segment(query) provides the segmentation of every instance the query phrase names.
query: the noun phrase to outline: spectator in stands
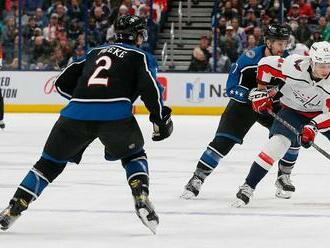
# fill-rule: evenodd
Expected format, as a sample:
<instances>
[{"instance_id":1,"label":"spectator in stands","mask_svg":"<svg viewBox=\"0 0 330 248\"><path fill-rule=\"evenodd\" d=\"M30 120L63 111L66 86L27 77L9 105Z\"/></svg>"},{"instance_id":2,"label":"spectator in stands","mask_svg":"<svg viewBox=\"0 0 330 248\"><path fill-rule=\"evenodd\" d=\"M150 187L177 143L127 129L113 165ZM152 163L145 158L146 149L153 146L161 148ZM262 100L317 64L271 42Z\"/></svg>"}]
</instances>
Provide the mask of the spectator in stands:
<instances>
[{"instance_id":1,"label":"spectator in stands","mask_svg":"<svg viewBox=\"0 0 330 248\"><path fill-rule=\"evenodd\" d=\"M308 17L309 18L313 17L315 15L311 5L304 0L298 0L299 8L299 14L300 16L304 16L304 15Z\"/></svg>"},{"instance_id":2,"label":"spectator in stands","mask_svg":"<svg viewBox=\"0 0 330 248\"><path fill-rule=\"evenodd\" d=\"M35 11L35 15L36 25L41 28L45 28L44 27L48 26L48 19L44 13L42 9L43 8L37 8Z\"/></svg>"},{"instance_id":3,"label":"spectator in stands","mask_svg":"<svg viewBox=\"0 0 330 248\"><path fill-rule=\"evenodd\" d=\"M106 35L106 31L108 27L107 17L103 12L102 8L100 7L95 7L94 10L94 14L92 15L95 20L96 29L100 32L102 39L102 41L105 41Z\"/></svg>"},{"instance_id":4,"label":"spectator in stands","mask_svg":"<svg viewBox=\"0 0 330 248\"><path fill-rule=\"evenodd\" d=\"M111 13L111 11L108 5L107 5L101 0L94 0L93 5L91 9L91 13L95 13L95 8L101 8L102 12L102 14L105 16L103 17L109 18L109 17ZM95 18L95 16L91 16Z\"/></svg>"},{"instance_id":5,"label":"spectator in stands","mask_svg":"<svg viewBox=\"0 0 330 248\"><path fill-rule=\"evenodd\" d=\"M264 7L260 4L259 4L257 0L248 0L248 4L247 2L243 7L244 13L243 13L244 15L248 13L246 12L253 10L253 12L255 15L255 16L259 18L262 10L263 8Z\"/></svg>"},{"instance_id":6,"label":"spectator in stands","mask_svg":"<svg viewBox=\"0 0 330 248\"><path fill-rule=\"evenodd\" d=\"M97 46L101 44L103 44L103 42L102 38L103 38L102 34L96 27L96 22L94 18L90 18L89 21L89 27L87 31L87 35L88 45L89 47L93 47ZM80 34L78 40L82 40L81 39L80 37L84 37L83 33L81 36Z\"/></svg>"},{"instance_id":7,"label":"spectator in stands","mask_svg":"<svg viewBox=\"0 0 330 248\"><path fill-rule=\"evenodd\" d=\"M227 55L232 63L236 62L237 59L239 55L242 51L242 46L240 43L238 38L234 35L233 28L231 25L228 25L226 29L226 35L220 37L219 45L221 50L225 54Z\"/></svg>"},{"instance_id":8,"label":"spectator in stands","mask_svg":"<svg viewBox=\"0 0 330 248\"><path fill-rule=\"evenodd\" d=\"M226 32L227 21L225 17L220 17L218 25L217 31L220 37L221 36L225 36Z\"/></svg>"},{"instance_id":9,"label":"spectator in stands","mask_svg":"<svg viewBox=\"0 0 330 248\"><path fill-rule=\"evenodd\" d=\"M38 70L43 69L46 67L47 60L48 60L50 52L50 46L47 40L41 35L40 36L36 36L32 45L30 53L31 53L30 60L30 69L34 70L34 69Z\"/></svg>"},{"instance_id":10,"label":"spectator in stands","mask_svg":"<svg viewBox=\"0 0 330 248\"><path fill-rule=\"evenodd\" d=\"M221 11L220 15L223 16L228 20L230 20L235 17L238 17L238 13L235 8L234 10L232 7L232 5L231 1L226 1L224 6Z\"/></svg>"},{"instance_id":11,"label":"spectator in stands","mask_svg":"<svg viewBox=\"0 0 330 248\"><path fill-rule=\"evenodd\" d=\"M326 15L325 15L327 22L330 22L330 6L329 6L326 11Z\"/></svg>"},{"instance_id":12,"label":"spectator in stands","mask_svg":"<svg viewBox=\"0 0 330 248\"><path fill-rule=\"evenodd\" d=\"M319 8L319 12L320 16L326 16L327 9L329 5L328 2L328 0L318 0L320 1L316 1L313 3L318 3L318 7L317 5L316 9Z\"/></svg>"},{"instance_id":13,"label":"spectator in stands","mask_svg":"<svg viewBox=\"0 0 330 248\"><path fill-rule=\"evenodd\" d=\"M242 16L242 2L238 0L233 0L231 1L232 7L232 9L235 10L238 14L238 16Z\"/></svg>"},{"instance_id":14,"label":"spectator in stands","mask_svg":"<svg viewBox=\"0 0 330 248\"><path fill-rule=\"evenodd\" d=\"M326 19L326 17L322 16L319 19L319 28L321 32L323 40L325 41L329 41L330 39L330 28L329 24Z\"/></svg>"},{"instance_id":15,"label":"spectator in stands","mask_svg":"<svg viewBox=\"0 0 330 248\"><path fill-rule=\"evenodd\" d=\"M255 27L253 31L253 35L256 41L256 45L259 46L264 44L264 39L262 29L259 27Z\"/></svg>"},{"instance_id":16,"label":"spectator in stands","mask_svg":"<svg viewBox=\"0 0 330 248\"><path fill-rule=\"evenodd\" d=\"M22 1L23 3L23 8L26 12L29 15L33 15L35 14L35 10L38 8L42 8L42 7L44 0L26 0Z\"/></svg>"},{"instance_id":17,"label":"spectator in stands","mask_svg":"<svg viewBox=\"0 0 330 248\"><path fill-rule=\"evenodd\" d=\"M312 33L312 35L305 43L308 48L310 48L314 42L318 42L323 41L323 37L322 37L320 29L315 29Z\"/></svg>"},{"instance_id":18,"label":"spectator in stands","mask_svg":"<svg viewBox=\"0 0 330 248\"><path fill-rule=\"evenodd\" d=\"M47 41L52 42L56 39L60 28L64 28L60 26L58 18L58 14L54 13L50 15L52 16L51 17L48 26L43 29L43 33L44 37Z\"/></svg>"},{"instance_id":19,"label":"spectator in stands","mask_svg":"<svg viewBox=\"0 0 330 248\"><path fill-rule=\"evenodd\" d=\"M263 33L266 31L271 22L271 18L266 14L264 14L263 16L262 14L261 21L261 25L260 27Z\"/></svg>"},{"instance_id":20,"label":"spectator in stands","mask_svg":"<svg viewBox=\"0 0 330 248\"><path fill-rule=\"evenodd\" d=\"M68 11L67 13L71 20L72 19L77 19L79 23L84 21L84 15L83 8L79 0L71 0L69 5L68 6Z\"/></svg>"},{"instance_id":21,"label":"spectator in stands","mask_svg":"<svg viewBox=\"0 0 330 248\"><path fill-rule=\"evenodd\" d=\"M35 17L34 16L30 16L28 20L28 21L27 25L23 27L22 35L24 39L25 42L27 42L31 39L34 34L34 31L37 26Z\"/></svg>"},{"instance_id":22,"label":"spectator in stands","mask_svg":"<svg viewBox=\"0 0 330 248\"><path fill-rule=\"evenodd\" d=\"M255 13L253 9L250 9L246 11L246 16L244 17L242 21L242 25L245 29L246 34L250 34L254 32L253 31L254 27L260 26L260 22L261 21L257 20Z\"/></svg>"},{"instance_id":23,"label":"spectator in stands","mask_svg":"<svg viewBox=\"0 0 330 248\"><path fill-rule=\"evenodd\" d=\"M288 20L294 20L298 21L300 16L299 4L296 3L292 5L288 13Z\"/></svg>"},{"instance_id":24,"label":"spectator in stands","mask_svg":"<svg viewBox=\"0 0 330 248\"><path fill-rule=\"evenodd\" d=\"M209 70L213 72L225 73L229 73L231 66L231 62L229 58L229 57L222 53L220 48L217 48L217 55L216 57L217 61L215 69L215 72L214 69L214 60L213 56L210 58L209 63Z\"/></svg>"},{"instance_id":25,"label":"spectator in stands","mask_svg":"<svg viewBox=\"0 0 330 248\"><path fill-rule=\"evenodd\" d=\"M249 36L248 34L247 46L244 50L244 52L248 52L247 51L252 49L252 48L256 47L258 43L257 42L254 35L250 34Z\"/></svg>"},{"instance_id":26,"label":"spectator in stands","mask_svg":"<svg viewBox=\"0 0 330 248\"><path fill-rule=\"evenodd\" d=\"M308 25L308 17L304 15L299 18L299 25L296 31L295 33L294 31L294 35L295 37L297 42L299 43L303 43L310 38L311 34L311 31Z\"/></svg>"},{"instance_id":27,"label":"spectator in stands","mask_svg":"<svg viewBox=\"0 0 330 248\"><path fill-rule=\"evenodd\" d=\"M192 58L191 62L189 66L188 71L197 72L204 72L209 70L209 60L212 55L211 52L211 48L209 45L209 38L205 35L200 36L200 41L199 46L195 47L193 51Z\"/></svg>"},{"instance_id":28,"label":"spectator in stands","mask_svg":"<svg viewBox=\"0 0 330 248\"><path fill-rule=\"evenodd\" d=\"M242 45L242 47L246 47L247 43L247 36L243 27L240 27L240 23L238 18L236 17L235 17L231 19L231 24L233 28L233 33L239 40Z\"/></svg>"},{"instance_id":29,"label":"spectator in stands","mask_svg":"<svg viewBox=\"0 0 330 248\"><path fill-rule=\"evenodd\" d=\"M5 22L2 33L2 39L3 51L4 55L3 62L5 64L11 64L14 58L14 49L15 37L17 36L18 32L17 28L16 27L15 19L12 15L11 17L6 17Z\"/></svg>"},{"instance_id":30,"label":"spectator in stands","mask_svg":"<svg viewBox=\"0 0 330 248\"><path fill-rule=\"evenodd\" d=\"M75 18L71 20L69 25L68 26L67 32L67 36L70 42L73 43L78 39L78 36L82 33L82 29L80 25L79 24L79 20Z\"/></svg>"},{"instance_id":31,"label":"spectator in stands","mask_svg":"<svg viewBox=\"0 0 330 248\"><path fill-rule=\"evenodd\" d=\"M57 4L55 10L55 12L58 16L58 22L61 27L67 28L67 27L69 23L69 18L66 14L66 10L67 11L63 4Z\"/></svg>"},{"instance_id":32,"label":"spectator in stands","mask_svg":"<svg viewBox=\"0 0 330 248\"><path fill-rule=\"evenodd\" d=\"M85 55L85 51L83 46L82 48L81 44L80 46L76 47L74 50L73 56L69 59L67 64L69 65L70 64L73 62L77 61L80 58Z\"/></svg>"},{"instance_id":33,"label":"spectator in stands","mask_svg":"<svg viewBox=\"0 0 330 248\"><path fill-rule=\"evenodd\" d=\"M50 63L47 65L47 69L55 70L59 70L63 68L67 65L67 61L64 56L63 53L63 52L59 47L55 47L53 50L53 51L52 55L50 59Z\"/></svg>"}]
</instances>

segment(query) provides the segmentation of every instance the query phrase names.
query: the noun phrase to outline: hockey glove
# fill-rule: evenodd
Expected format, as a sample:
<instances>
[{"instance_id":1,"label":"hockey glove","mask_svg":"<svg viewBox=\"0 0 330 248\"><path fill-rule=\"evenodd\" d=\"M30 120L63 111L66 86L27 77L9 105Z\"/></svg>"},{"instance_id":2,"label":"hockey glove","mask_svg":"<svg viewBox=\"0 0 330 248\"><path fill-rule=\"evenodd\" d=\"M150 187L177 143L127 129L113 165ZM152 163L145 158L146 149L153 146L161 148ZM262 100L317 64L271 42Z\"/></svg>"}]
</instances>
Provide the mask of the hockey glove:
<instances>
[{"instance_id":1,"label":"hockey glove","mask_svg":"<svg viewBox=\"0 0 330 248\"><path fill-rule=\"evenodd\" d=\"M162 112L162 119L156 118L152 115L151 114L149 118L153 125L153 131L152 140L155 141L160 141L169 137L171 134L173 130L173 123L171 119L171 111L172 111L169 107L165 106L164 105Z\"/></svg>"},{"instance_id":2,"label":"hockey glove","mask_svg":"<svg viewBox=\"0 0 330 248\"><path fill-rule=\"evenodd\" d=\"M301 145L306 148L309 148L312 144L314 141L316 135L318 131L317 127L312 123L305 125L302 130L300 135L301 141Z\"/></svg>"},{"instance_id":3,"label":"hockey glove","mask_svg":"<svg viewBox=\"0 0 330 248\"><path fill-rule=\"evenodd\" d=\"M271 96L270 95L267 90L262 90L254 89L253 91L252 89L249 95L249 99L250 99L252 103L252 107L255 112L262 113L267 113L267 112L272 110L273 101Z\"/></svg>"}]
</instances>

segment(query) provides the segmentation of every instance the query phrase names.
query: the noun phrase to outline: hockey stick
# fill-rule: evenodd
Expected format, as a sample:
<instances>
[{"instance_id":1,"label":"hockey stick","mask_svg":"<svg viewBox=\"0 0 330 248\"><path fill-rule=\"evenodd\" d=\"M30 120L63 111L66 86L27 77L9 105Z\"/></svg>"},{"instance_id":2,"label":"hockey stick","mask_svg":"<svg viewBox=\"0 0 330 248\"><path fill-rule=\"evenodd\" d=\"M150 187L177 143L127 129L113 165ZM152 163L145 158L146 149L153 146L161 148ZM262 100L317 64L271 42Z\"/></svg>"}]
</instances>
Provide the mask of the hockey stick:
<instances>
[{"instance_id":1,"label":"hockey stick","mask_svg":"<svg viewBox=\"0 0 330 248\"><path fill-rule=\"evenodd\" d=\"M286 121L284 120L276 114L270 110L270 111L267 112L284 126L298 136L300 136L300 134L295 127L294 127ZM311 146L323 155L330 160L330 154L321 148L313 142L312 141Z\"/></svg>"}]
</instances>

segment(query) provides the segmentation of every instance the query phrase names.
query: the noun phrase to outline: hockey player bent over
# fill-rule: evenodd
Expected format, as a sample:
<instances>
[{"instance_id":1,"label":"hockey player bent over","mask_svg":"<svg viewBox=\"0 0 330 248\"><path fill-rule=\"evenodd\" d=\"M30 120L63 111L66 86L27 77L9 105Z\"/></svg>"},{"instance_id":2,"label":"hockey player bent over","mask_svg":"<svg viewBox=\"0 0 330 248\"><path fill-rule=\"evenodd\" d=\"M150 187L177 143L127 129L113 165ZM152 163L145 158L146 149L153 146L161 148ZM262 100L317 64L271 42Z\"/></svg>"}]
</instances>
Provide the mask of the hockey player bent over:
<instances>
[{"instance_id":1,"label":"hockey player bent over","mask_svg":"<svg viewBox=\"0 0 330 248\"><path fill-rule=\"evenodd\" d=\"M274 119L270 116L256 113L252 108L248 96L250 91L258 86L256 80L258 62L264 57L275 55L284 56L288 55L285 50L290 34L290 29L285 25L274 24L269 26L265 34L265 45L260 46L253 49L240 56L237 62L233 65L228 77L227 84L227 94L231 99L226 108L221 118L216 134L214 138L202 155L199 161L192 177L187 184L181 197L187 199L195 198L198 195L205 180L212 172L217 167L220 160L228 154L236 143L242 144L245 136L252 126L257 122L266 127L270 128ZM290 174L298 155L298 147L291 147L286 155L279 162L278 180L276 184L278 189L276 196L283 198L289 198L295 189L290 180ZM281 84L283 81L275 79L270 82L274 85ZM279 101L274 101L274 112L279 108Z\"/></svg>"},{"instance_id":2,"label":"hockey player bent over","mask_svg":"<svg viewBox=\"0 0 330 248\"><path fill-rule=\"evenodd\" d=\"M310 57L295 55L291 55L284 59L277 56L273 56L262 59L258 65L258 73L257 78L259 82L258 89L250 94L254 110L258 112L264 112L271 111L272 102L272 98L268 93L267 88L273 77L284 79L286 81L280 91L283 95L280 99L282 107L278 114L282 119L289 123L301 133L299 137L276 120L274 122L271 128L270 139L259 154L252 165L244 184L240 188L236 200L233 205L239 207L248 204L251 197L257 185L272 167L273 163L281 158L288 150L291 146L298 147L301 145L307 148L310 147L316 135L320 131L330 140L330 122L330 44L326 41L314 43L311 47L310 52Z\"/></svg>"},{"instance_id":3,"label":"hockey player bent over","mask_svg":"<svg viewBox=\"0 0 330 248\"><path fill-rule=\"evenodd\" d=\"M0 213L0 226L2 230L8 229L33 200L37 199L45 188L62 172L68 162L80 163L82 154L91 142L98 137L105 147L105 156L108 161L121 159L135 203L136 213L143 223L154 233L159 222L158 217L149 199L149 182L147 158L143 148L144 144L143 136L136 120L132 113L132 104L139 95L150 112L150 120L154 126L153 140L157 141L165 139L171 135L173 127L170 108L163 106L161 88L156 79L156 63L153 57L137 48L146 37L146 24L142 18L135 16L123 16L118 19L115 25L117 43L93 49L89 52L85 58L70 65L60 74L55 83L57 89L60 94L70 99L69 103L62 111L49 136L40 159L28 173L21 183L6 209Z\"/></svg>"}]
</instances>

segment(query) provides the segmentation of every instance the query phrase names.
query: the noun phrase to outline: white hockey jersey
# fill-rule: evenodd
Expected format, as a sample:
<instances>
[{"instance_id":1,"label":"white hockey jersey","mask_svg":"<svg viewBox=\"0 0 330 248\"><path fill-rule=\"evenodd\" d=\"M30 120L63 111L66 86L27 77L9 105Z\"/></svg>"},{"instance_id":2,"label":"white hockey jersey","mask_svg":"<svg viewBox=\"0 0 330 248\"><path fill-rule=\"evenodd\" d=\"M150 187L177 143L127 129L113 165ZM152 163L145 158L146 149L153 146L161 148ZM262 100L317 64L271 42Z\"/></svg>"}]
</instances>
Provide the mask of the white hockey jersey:
<instances>
[{"instance_id":1,"label":"white hockey jersey","mask_svg":"<svg viewBox=\"0 0 330 248\"><path fill-rule=\"evenodd\" d=\"M284 86L280 90L283 95L279 101L284 105L300 112L305 116L312 117L321 131L326 131L330 129L330 76L319 81L313 80L311 75L310 58L306 56L296 55L291 55L286 58L282 58L278 56L273 56L265 57L259 61L258 66L257 80L263 84L269 83L271 78L275 77L283 79L285 82Z\"/></svg>"}]
</instances>

